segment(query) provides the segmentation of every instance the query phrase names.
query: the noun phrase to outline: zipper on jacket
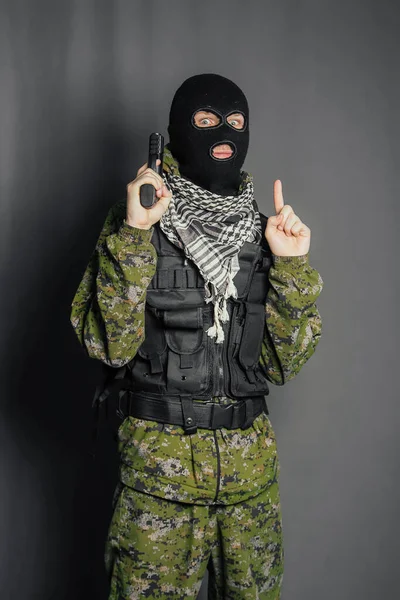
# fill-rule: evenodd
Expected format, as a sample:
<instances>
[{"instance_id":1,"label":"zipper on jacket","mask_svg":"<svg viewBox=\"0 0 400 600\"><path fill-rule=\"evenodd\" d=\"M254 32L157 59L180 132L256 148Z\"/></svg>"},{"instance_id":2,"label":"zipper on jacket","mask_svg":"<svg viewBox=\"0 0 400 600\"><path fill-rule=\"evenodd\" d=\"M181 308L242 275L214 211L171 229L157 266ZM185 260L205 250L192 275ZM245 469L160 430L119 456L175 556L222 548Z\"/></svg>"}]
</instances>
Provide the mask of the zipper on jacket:
<instances>
[{"instance_id":1,"label":"zipper on jacket","mask_svg":"<svg viewBox=\"0 0 400 600\"><path fill-rule=\"evenodd\" d=\"M215 396L223 396L223 368L222 349L223 343L221 344L215 344L214 360L216 365L215 370L215 393L214 391Z\"/></svg>"},{"instance_id":2,"label":"zipper on jacket","mask_svg":"<svg viewBox=\"0 0 400 600\"><path fill-rule=\"evenodd\" d=\"M220 353L219 380L218 386L219 390L219 394L225 396L230 394L228 383L225 382L224 372L228 374L230 371L228 357L228 349L232 335L232 320L234 312L234 305L229 302L228 301L227 306L229 317L229 321L223 324L225 336L223 343L221 344Z\"/></svg>"}]
</instances>

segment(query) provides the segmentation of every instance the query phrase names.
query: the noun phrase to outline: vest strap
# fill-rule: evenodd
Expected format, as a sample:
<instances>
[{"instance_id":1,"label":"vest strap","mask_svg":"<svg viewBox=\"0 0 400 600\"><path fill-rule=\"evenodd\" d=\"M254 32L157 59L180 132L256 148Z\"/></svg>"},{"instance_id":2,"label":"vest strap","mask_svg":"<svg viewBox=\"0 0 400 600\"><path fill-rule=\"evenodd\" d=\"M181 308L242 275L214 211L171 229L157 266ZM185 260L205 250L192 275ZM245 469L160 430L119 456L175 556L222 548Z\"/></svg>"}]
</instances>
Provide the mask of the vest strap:
<instances>
[{"instance_id":1,"label":"vest strap","mask_svg":"<svg viewBox=\"0 0 400 600\"><path fill-rule=\"evenodd\" d=\"M197 432L197 417L194 409L192 396L187 395L180 395L181 405L182 411L183 421L182 425L184 429L186 434L191 434Z\"/></svg>"}]
</instances>

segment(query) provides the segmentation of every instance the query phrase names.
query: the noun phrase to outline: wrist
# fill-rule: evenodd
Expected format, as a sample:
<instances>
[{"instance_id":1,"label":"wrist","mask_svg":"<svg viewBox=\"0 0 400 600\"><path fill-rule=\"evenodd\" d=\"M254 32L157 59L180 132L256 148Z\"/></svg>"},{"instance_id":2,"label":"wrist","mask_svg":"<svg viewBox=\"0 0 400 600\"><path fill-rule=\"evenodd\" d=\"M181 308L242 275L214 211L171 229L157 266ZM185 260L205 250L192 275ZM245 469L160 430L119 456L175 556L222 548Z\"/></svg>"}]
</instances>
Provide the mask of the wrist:
<instances>
[{"instance_id":1,"label":"wrist","mask_svg":"<svg viewBox=\"0 0 400 600\"><path fill-rule=\"evenodd\" d=\"M129 227L137 229L145 230L149 230L151 227L151 225L147 226L139 225L137 224L131 219L126 218L124 221L125 224Z\"/></svg>"}]
</instances>

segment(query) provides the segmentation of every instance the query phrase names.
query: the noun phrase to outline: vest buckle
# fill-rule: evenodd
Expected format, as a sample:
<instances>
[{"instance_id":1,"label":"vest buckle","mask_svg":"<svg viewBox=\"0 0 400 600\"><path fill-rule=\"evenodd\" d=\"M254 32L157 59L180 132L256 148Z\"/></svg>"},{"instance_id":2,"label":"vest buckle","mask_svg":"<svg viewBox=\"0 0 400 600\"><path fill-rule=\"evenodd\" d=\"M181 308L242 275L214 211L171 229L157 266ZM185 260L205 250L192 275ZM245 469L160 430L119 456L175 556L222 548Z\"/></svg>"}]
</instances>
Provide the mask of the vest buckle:
<instances>
[{"instance_id":1,"label":"vest buckle","mask_svg":"<svg viewBox=\"0 0 400 600\"><path fill-rule=\"evenodd\" d=\"M196 415L193 404L193 398L189 395L180 395L181 404L183 417L183 427L185 434L193 434L197 432L197 420Z\"/></svg>"},{"instance_id":2,"label":"vest buckle","mask_svg":"<svg viewBox=\"0 0 400 600\"><path fill-rule=\"evenodd\" d=\"M212 405L211 419L210 428L212 429L227 428L231 428L234 411L234 404L222 405L218 403L211 403Z\"/></svg>"}]
</instances>

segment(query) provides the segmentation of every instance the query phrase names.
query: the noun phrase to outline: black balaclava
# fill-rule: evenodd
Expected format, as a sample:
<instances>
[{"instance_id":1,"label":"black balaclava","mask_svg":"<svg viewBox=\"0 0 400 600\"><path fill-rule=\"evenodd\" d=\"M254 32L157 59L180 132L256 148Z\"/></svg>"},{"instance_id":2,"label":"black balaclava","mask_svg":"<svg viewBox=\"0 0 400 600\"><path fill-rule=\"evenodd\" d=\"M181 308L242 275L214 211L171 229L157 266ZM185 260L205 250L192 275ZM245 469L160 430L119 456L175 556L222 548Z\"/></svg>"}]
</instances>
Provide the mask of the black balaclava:
<instances>
[{"instance_id":1,"label":"black balaclava","mask_svg":"<svg viewBox=\"0 0 400 600\"><path fill-rule=\"evenodd\" d=\"M177 159L181 175L196 184L214 193L225 196L230 195L237 195L241 178L240 172L246 156L249 142L249 111L246 97L237 85L225 77L215 74L199 74L191 77L183 82L176 92L171 105L168 130L170 139L169 147L173 156ZM194 123L194 114L202 109L216 113L222 119L217 126L199 128ZM212 156L211 150L214 146L227 142L233 149L233 155L226 159L218 159ZM244 128L239 130L226 122L226 117L237 112L243 113L245 119Z\"/></svg>"}]
</instances>

